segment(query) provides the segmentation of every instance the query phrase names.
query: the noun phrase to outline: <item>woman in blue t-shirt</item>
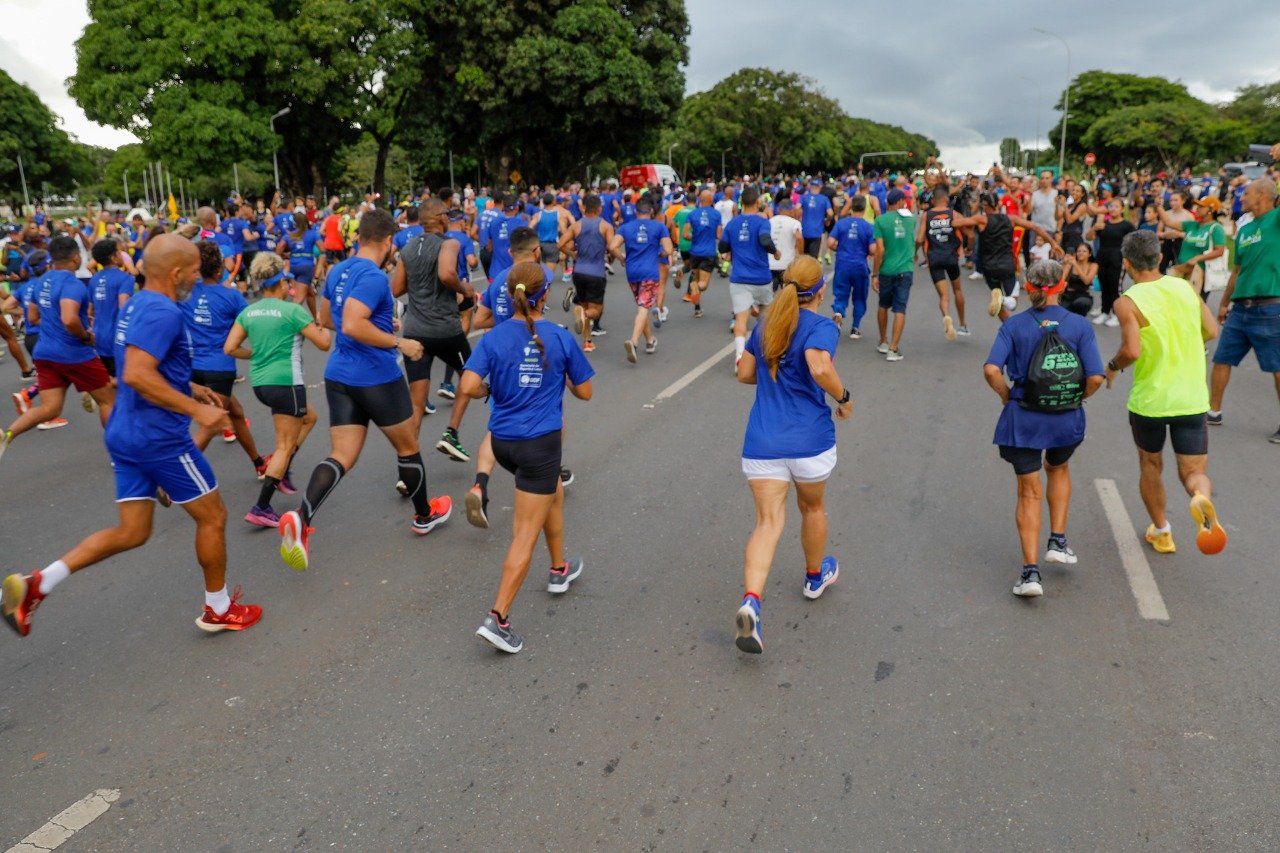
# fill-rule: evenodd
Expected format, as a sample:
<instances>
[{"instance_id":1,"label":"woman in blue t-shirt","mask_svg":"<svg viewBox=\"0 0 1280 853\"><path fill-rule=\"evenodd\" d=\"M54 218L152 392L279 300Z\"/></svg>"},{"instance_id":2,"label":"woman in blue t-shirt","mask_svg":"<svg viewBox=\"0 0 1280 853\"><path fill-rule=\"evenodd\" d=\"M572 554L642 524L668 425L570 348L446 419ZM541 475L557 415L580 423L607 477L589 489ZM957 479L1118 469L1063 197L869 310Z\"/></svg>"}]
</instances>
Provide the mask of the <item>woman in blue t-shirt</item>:
<instances>
[{"instance_id":1,"label":"woman in blue t-shirt","mask_svg":"<svg viewBox=\"0 0 1280 853\"><path fill-rule=\"evenodd\" d=\"M1105 376L1092 326L1085 318L1060 307L1059 298L1066 287L1061 264L1052 260L1035 261L1027 273L1026 289L1031 308L1011 317L1000 327L984 367L985 379L1001 400L1003 408L995 430L994 443L999 446L1001 458L1012 464L1017 478L1017 521L1024 561L1020 580L1013 588L1014 595L1033 597L1043 594L1037 559L1043 493L1039 471L1045 467L1051 530L1044 562L1074 565L1078 559L1066 542L1066 525L1071 488L1068 461L1086 433L1083 407L1056 413L1022 408L1023 384L1041 337L1052 328L1078 356L1086 378L1083 397L1091 396L1102 384Z\"/></svg>"},{"instance_id":2,"label":"woman in blue t-shirt","mask_svg":"<svg viewBox=\"0 0 1280 853\"><path fill-rule=\"evenodd\" d=\"M835 425L823 392L837 401L836 418L847 419L852 413L850 394L839 378L833 361L839 338L839 326L817 313L826 285L818 260L803 254L785 270L782 284L764 318L754 329L737 366L738 381L756 386L756 397L748 419L742 454L742 469L750 484L756 507L756 525L746 545L744 572L745 595L736 615L738 649L751 653L762 653L761 598L785 521L785 503L792 481L796 485L797 502L802 518L801 539L805 554L806 574L802 592L807 599L817 599L839 576L838 560L823 553L828 535L824 501L825 483L836 463Z\"/></svg>"},{"instance_id":3,"label":"woman in blue t-shirt","mask_svg":"<svg viewBox=\"0 0 1280 853\"><path fill-rule=\"evenodd\" d=\"M582 558L563 559L563 487L560 474L564 387L581 400L591 399L593 370L573 336L562 327L543 319L542 312L550 287L544 268L536 262L520 262L511 268L506 282L514 314L483 336L465 366L458 392L472 398L491 397L490 434L495 461L514 475L516 488L513 518L513 538L504 561L502 579L492 608L475 634L508 654L519 652L524 642L509 624L509 611L528 571L539 535L544 534L552 563L547 591L557 594L566 592L583 570Z\"/></svg>"}]
</instances>

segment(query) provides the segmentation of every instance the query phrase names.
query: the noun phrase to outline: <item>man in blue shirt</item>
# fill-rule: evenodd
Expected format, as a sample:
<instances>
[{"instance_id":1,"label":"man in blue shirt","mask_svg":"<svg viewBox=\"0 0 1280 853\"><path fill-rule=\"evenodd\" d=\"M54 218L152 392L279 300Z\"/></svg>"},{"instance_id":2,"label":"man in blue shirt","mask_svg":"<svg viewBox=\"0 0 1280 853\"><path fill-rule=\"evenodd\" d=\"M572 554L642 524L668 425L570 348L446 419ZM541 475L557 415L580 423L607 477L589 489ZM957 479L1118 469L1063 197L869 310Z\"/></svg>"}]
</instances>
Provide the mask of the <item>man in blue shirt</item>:
<instances>
[{"instance_id":1,"label":"man in blue shirt","mask_svg":"<svg viewBox=\"0 0 1280 853\"><path fill-rule=\"evenodd\" d=\"M358 225L359 251L330 270L319 305L318 325L334 330L334 341L324 374L330 421L331 453L312 472L301 508L281 515L281 557L296 571L309 566L309 536L316 511L358 459L365 442L370 420L382 431L397 454L399 480L405 484L404 494L413 502L415 514L410 527L416 535L426 535L448 519L452 505L448 496L428 500L426 472L419 445L408 387L398 362L398 354L415 361L423 356L423 344L395 332L395 302L384 266L394 251L392 240L398 228L388 212L374 207L363 214Z\"/></svg>"},{"instance_id":2,"label":"man in blue shirt","mask_svg":"<svg viewBox=\"0 0 1280 853\"><path fill-rule=\"evenodd\" d=\"M866 311L870 276L868 257L876 250L874 226L864 218L867 196L854 195L850 200L851 215L837 221L830 234L828 248L836 252L833 276L833 318L839 328L841 324L851 295L853 304L852 324L849 337L855 340L861 338L860 323Z\"/></svg>"},{"instance_id":3,"label":"man in blue shirt","mask_svg":"<svg viewBox=\"0 0 1280 853\"><path fill-rule=\"evenodd\" d=\"M60 559L29 575L11 574L4 581L0 614L21 637L30 634L32 614L46 596L72 573L145 543L150 536L157 490L163 490L173 502L181 505L196 522L195 550L204 574L205 604L195 624L208 633L249 628L261 617L261 606L241 603L239 589L228 595L226 581L225 510L212 469L190 439L190 424L193 419L206 428L224 427L228 423L225 411L213 404L209 389L190 386L190 350L182 316L174 300L193 286L198 276L199 254L193 243L173 233L152 238L145 251L146 286L124 306L114 337L115 356L121 368L120 397L106 428L105 441L114 471L119 525L92 534Z\"/></svg>"},{"instance_id":4,"label":"man in blue shirt","mask_svg":"<svg viewBox=\"0 0 1280 853\"><path fill-rule=\"evenodd\" d=\"M398 251L402 251L409 241L424 232L423 226L419 224L420 212L418 206L410 206L404 212L406 226L398 231L393 238L393 243Z\"/></svg>"},{"instance_id":5,"label":"man in blue shirt","mask_svg":"<svg viewBox=\"0 0 1280 853\"><path fill-rule=\"evenodd\" d=\"M516 229L528 224L526 218L519 213L521 203L517 196L508 193L503 199L503 216L492 221L486 236L486 246L490 254L490 266L485 268L491 282L502 271L510 268L512 261L509 249L510 234Z\"/></svg>"},{"instance_id":6,"label":"man in blue shirt","mask_svg":"<svg viewBox=\"0 0 1280 853\"><path fill-rule=\"evenodd\" d=\"M697 207L686 217L682 236L690 241L690 268L693 272L690 287L690 297L695 307L695 317L701 316L701 295L709 285L711 274L717 264L716 251L723 228L722 214L713 206L713 192L707 188L699 194Z\"/></svg>"},{"instance_id":7,"label":"man in blue shirt","mask_svg":"<svg viewBox=\"0 0 1280 853\"><path fill-rule=\"evenodd\" d=\"M664 224L653 219L654 201L647 194L637 205L637 219L619 226L609 246L609 251L616 256L622 255L621 249L625 246L625 271L638 308L631 335L623 344L629 362L636 363L637 342L642 334L646 343L645 351L649 354L655 353L657 344L650 321L650 314L654 315L655 325L661 325L657 299L661 275L661 257L671 257L673 249L668 230Z\"/></svg>"},{"instance_id":8,"label":"man in blue shirt","mask_svg":"<svg viewBox=\"0 0 1280 853\"><path fill-rule=\"evenodd\" d=\"M759 191L755 186L748 186L741 192L740 199L742 212L731 219L723 229L719 245L720 253L731 261L730 296L734 318L735 368L745 349L747 319L749 314L757 314L772 302L773 294L769 256L781 259L781 253L772 240L770 221L758 213Z\"/></svg>"},{"instance_id":9,"label":"man in blue shirt","mask_svg":"<svg viewBox=\"0 0 1280 853\"><path fill-rule=\"evenodd\" d=\"M802 195L800 199L802 234L805 244L805 253L815 258L819 257L823 235L832 216L832 202L821 191L823 184L822 178L815 177L809 180L809 191Z\"/></svg>"}]
</instances>

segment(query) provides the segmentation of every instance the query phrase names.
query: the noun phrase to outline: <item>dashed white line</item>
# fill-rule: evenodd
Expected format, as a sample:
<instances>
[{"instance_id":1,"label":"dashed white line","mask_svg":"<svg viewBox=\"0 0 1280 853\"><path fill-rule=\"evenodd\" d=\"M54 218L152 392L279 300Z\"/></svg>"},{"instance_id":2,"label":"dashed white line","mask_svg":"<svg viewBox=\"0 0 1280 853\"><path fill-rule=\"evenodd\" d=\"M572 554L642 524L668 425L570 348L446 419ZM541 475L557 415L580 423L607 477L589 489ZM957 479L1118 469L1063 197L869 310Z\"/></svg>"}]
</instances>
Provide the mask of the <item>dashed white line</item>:
<instances>
[{"instance_id":1,"label":"dashed white line","mask_svg":"<svg viewBox=\"0 0 1280 853\"><path fill-rule=\"evenodd\" d=\"M697 379L725 357L734 351L734 343L730 342L711 356L679 378L660 392L653 400L654 404L670 398L677 394Z\"/></svg>"},{"instance_id":2,"label":"dashed white line","mask_svg":"<svg viewBox=\"0 0 1280 853\"><path fill-rule=\"evenodd\" d=\"M1145 619L1159 621L1168 621L1170 616L1139 541L1135 534L1133 524L1113 479L1096 479L1095 485L1108 520L1121 557L1122 563L1138 607L1139 614Z\"/></svg>"},{"instance_id":3,"label":"dashed white line","mask_svg":"<svg viewBox=\"0 0 1280 853\"><path fill-rule=\"evenodd\" d=\"M99 789L60 812L41 827L10 848L6 853L45 853L62 845L76 833L107 812L111 804L117 800L121 793L119 789Z\"/></svg>"}]
</instances>

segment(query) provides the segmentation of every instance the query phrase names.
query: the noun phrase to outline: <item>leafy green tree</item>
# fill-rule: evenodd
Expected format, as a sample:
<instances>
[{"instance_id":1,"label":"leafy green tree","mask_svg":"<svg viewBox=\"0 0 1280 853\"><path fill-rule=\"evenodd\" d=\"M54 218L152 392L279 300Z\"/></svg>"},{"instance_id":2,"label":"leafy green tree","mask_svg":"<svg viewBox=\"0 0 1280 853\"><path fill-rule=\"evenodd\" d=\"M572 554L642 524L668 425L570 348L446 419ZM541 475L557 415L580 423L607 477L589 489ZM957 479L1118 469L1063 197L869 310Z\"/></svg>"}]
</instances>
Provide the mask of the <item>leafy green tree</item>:
<instances>
[{"instance_id":1,"label":"leafy green tree","mask_svg":"<svg viewBox=\"0 0 1280 853\"><path fill-rule=\"evenodd\" d=\"M1096 152L1103 162L1123 167L1152 162L1171 172L1185 165L1193 165L1207 159L1220 160L1235 156L1247 144L1249 129L1244 123L1222 117L1214 107L1194 99L1184 99L1167 103L1155 102L1121 108L1091 124L1080 141Z\"/></svg>"},{"instance_id":2,"label":"leafy green tree","mask_svg":"<svg viewBox=\"0 0 1280 853\"><path fill-rule=\"evenodd\" d=\"M1091 70L1077 75L1070 83L1070 114L1066 149L1068 154L1081 155L1089 150L1084 136L1095 122L1110 117L1123 108L1153 103L1176 104L1190 102L1201 103L1191 96L1184 85L1159 77ZM1056 150L1060 144L1062 123L1061 118L1049 132L1049 147ZM1061 112L1064 98L1060 95L1054 107Z\"/></svg>"},{"instance_id":3,"label":"leafy green tree","mask_svg":"<svg viewBox=\"0 0 1280 853\"><path fill-rule=\"evenodd\" d=\"M1223 107L1223 113L1226 117L1243 122L1250 127L1251 136L1249 143L1272 144L1280 141L1280 81L1268 84L1251 84L1238 89L1235 99Z\"/></svg>"},{"instance_id":4,"label":"leafy green tree","mask_svg":"<svg viewBox=\"0 0 1280 853\"><path fill-rule=\"evenodd\" d=\"M16 81L6 73L0 70L0 114L4 119L0 126L0 191L7 196L21 199L22 186L18 160L21 154L28 190L33 198L40 195L42 185L47 183L53 192L71 191L79 183L94 180L94 166L86 146L79 144L58 125L58 120L31 88Z\"/></svg>"},{"instance_id":5,"label":"leafy green tree","mask_svg":"<svg viewBox=\"0 0 1280 853\"><path fill-rule=\"evenodd\" d=\"M1012 168L1021 166L1022 154L1022 149L1019 140L1013 137L1007 137L1001 140L999 147L1000 163L1006 168Z\"/></svg>"}]
</instances>

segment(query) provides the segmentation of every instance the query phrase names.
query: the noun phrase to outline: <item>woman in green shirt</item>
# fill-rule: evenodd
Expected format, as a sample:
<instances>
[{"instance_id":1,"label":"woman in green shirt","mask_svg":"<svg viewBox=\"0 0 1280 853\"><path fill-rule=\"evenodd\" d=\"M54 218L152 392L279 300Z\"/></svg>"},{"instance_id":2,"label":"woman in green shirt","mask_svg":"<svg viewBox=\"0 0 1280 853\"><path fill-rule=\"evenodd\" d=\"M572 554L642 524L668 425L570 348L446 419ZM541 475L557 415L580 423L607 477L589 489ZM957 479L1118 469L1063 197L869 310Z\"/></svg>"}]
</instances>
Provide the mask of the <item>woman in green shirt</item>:
<instances>
[{"instance_id":1,"label":"woman in green shirt","mask_svg":"<svg viewBox=\"0 0 1280 853\"><path fill-rule=\"evenodd\" d=\"M303 306L284 298L288 280L283 257L263 252L255 257L250 269L251 283L261 290L262 298L238 315L224 345L227 355L250 360L250 381L256 397L271 410L276 438L275 450L269 458L259 500L244 517L248 523L264 527L277 527L280 519L270 504L276 488L289 495L297 492L289 478L289 469L293 458L316 422L316 414L306 400L301 351L304 338L322 350L329 350L331 342L330 332L319 328L309 311Z\"/></svg>"}]
</instances>

